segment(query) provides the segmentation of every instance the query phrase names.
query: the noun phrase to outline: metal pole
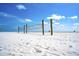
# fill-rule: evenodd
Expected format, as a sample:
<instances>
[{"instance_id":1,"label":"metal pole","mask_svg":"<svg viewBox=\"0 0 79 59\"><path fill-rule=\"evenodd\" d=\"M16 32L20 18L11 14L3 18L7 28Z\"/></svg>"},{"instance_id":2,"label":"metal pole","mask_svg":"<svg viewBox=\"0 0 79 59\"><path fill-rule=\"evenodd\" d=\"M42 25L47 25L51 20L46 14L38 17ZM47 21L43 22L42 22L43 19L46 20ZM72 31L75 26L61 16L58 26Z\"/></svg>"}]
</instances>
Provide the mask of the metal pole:
<instances>
[{"instance_id":1,"label":"metal pole","mask_svg":"<svg viewBox=\"0 0 79 59\"><path fill-rule=\"evenodd\" d=\"M42 33L44 36L44 20L42 20Z\"/></svg>"},{"instance_id":2,"label":"metal pole","mask_svg":"<svg viewBox=\"0 0 79 59\"><path fill-rule=\"evenodd\" d=\"M26 25L26 34L27 32L27 23Z\"/></svg>"},{"instance_id":3,"label":"metal pole","mask_svg":"<svg viewBox=\"0 0 79 59\"><path fill-rule=\"evenodd\" d=\"M50 19L50 27L51 35L53 35L53 28L52 19Z\"/></svg>"},{"instance_id":4,"label":"metal pole","mask_svg":"<svg viewBox=\"0 0 79 59\"><path fill-rule=\"evenodd\" d=\"M18 32L19 34L19 25L17 30Z\"/></svg>"},{"instance_id":5,"label":"metal pole","mask_svg":"<svg viewBox=\"0 0 79 59\"><path fill-rule=\"evenodd\" d=\"M24 30L24 34L25 32L25 25L23 26Z\"/></svg>"}]
</instances>

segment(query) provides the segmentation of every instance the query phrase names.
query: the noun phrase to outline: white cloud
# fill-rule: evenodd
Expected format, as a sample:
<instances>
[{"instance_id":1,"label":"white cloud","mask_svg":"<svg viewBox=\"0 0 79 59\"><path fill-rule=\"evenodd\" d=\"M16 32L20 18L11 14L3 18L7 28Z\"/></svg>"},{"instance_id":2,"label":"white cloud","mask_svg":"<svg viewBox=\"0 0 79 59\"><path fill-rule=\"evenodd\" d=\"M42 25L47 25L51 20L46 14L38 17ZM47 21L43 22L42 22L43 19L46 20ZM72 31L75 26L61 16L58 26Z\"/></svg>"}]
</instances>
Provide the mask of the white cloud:
<instances>
[{"instance_id":1,"label":"white cloud","mask_svg":"<svg viewBox=\"0 0 79 59\"><path fill-rule=\"evenodd\" d=\"M67 17L62 15L54 14L46 18L49 19L53 19L59 21L57 20L63 19L67 19L65 18L70 19L77 19L79 17L77 16L67 16Z\"/></svg>"},{"instance_id":2,"label":"white cloud","mask_svg":"<svg viewBox=\"0 0 79 59\"><path fill-rule=\"evenodd\" d=\"M26 10L27 8L23 5L16 5L16 7L20 10Z\"/></svg>"},{"instance_id":3,"label":"white cloud","mask_svg":"<svg viewBox=\"0 0 79 59\"><path fill-rule=\"evenodd\" d=\"M25 22L32 22L32 20L30 19L25 19Z\"/></svg>"},{"instance_id":4,"label":"white cloud","mask_svg":"<svg viewBox=\"0 0 79 59\"><path fill-rule=\"evenodd\" d=\"M47 25L48 23L49 22L45 22L44 20L44 24Z\"/></svg>"},{"instance_id":5,"label":"white cloud","mask_svg":"<svg viewBox=\"0 0 79 59\"><path fill-rule=\"evenodd\" d=\"M74 27L76 25L79 25L79 23L74 23Z\"/></svg>"},{"instance_id":6,"label":"white cloud","mask_svg":"<svg viewBox=\"0 0 79 59\"><path fill-rule=\"evenodd\" d=\"M9 15L3 12L0 12L0 15L7 16Z\"/></svg>"},{"instance_id":7,"label":"white cloud","mask_svg":"<svg viewBox=\"0 0 79 59\"><path fill-rule=\"evenodd\" d=\"M54 23L57 21L53 20L53 24Z\"/></svg>"},{"instance_id":8,"label":"white cloud","mask_svg":"<svg viewBox=\"0 0 79 59\"><path fill-rule=\"evenodd\" d=\"M59 25L59 23L54 23L55 25Z\"/></svg>"},{"instance_id":9,"label":"white cloud","mask_svg":"<svg viewBox=\"0 0 79 59\"><path fill-rule=\"evenodd\" d=\"M0 12L0 15L3 16L7 17L9 15L3 12Z\"/></svg>"},{"instance_id":10,"label":"white cloud","mask_svg":"<svg viewBox=\"0 0 79 59\"><path fill-rule=\"evenodd\" d=\"M12 15L2 12L0 12L0 16L8 17L17 19L19 21L23 23L29 22L33 22L32 21L31 19L27 19L27 18L23 20L21 19L16 16Z\"/></svg>"},{"instance_id":11,"label":"white cloud","mask_svg":"<svg viewBox=\"0 0 79 59\"><path fill-rule=\"evenodd\" d=\"M0 12L0 16L8 17L17 18L16 16L12 15L9 14L4 12Z\"/></svg>"},{"instance_id":12,"label":"white cloud","mask_svg":"<svg viewBox=\"0 0 79 59\"><path fill-rule=\"evenodd\" d=\"M31 19L23 19L25 20L20 19L19 21L23 23L29 22L33 22L32 21Z\"/></svg>"},{"instance_id":13,"label":"white cloud","mask_svg":"<svg viewBox=\"0 0 79 59\"><path fill-rule=\"evenodd\" d=\"M46 18L48 19L52 19L56 20L65 19L65 16L54 14L49 17Z\"/></svg>"},{"instance_id":14,"label":"white cloud","mask_svg":"<svg viewBox=\"0 0 79 59\"><path fill-rule=\"evenodd\" d=\"M68 18L72 19L77 19L79 17L77 16L72 16Z\"/></svg>"}]
</instances>

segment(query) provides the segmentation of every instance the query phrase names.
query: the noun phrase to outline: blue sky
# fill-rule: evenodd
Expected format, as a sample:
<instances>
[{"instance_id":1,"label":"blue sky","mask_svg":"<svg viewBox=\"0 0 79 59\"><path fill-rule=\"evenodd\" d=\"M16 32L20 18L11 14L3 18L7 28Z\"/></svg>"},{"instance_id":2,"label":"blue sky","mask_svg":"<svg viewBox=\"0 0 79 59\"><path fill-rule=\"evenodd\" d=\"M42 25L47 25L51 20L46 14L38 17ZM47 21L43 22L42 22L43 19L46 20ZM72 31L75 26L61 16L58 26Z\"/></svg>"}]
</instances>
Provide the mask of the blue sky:
<instances>
[{"instance_id":1,"label":"blue sky","mask_svg":"<svg viewBox=\"0 0 79 59\"><path fill-rule=\"evenodd\" d=\"M50 18L54 19L53 20L53 25L54 31L72 31L74 30L79 31L79 4L77 3L71 3L73 4L67 3L28 3L24 4L20 3L5 3L7 4L3 3L5 4L0 4L0 31L16 31L17 26L19 25L21 27L25 24L26 24L27 22L28 26L35 24L41 24L41 20L44 19L45 27L45 31L49 31L50 30L49 25L50 27Z\"/></svg>"}]
</instances>

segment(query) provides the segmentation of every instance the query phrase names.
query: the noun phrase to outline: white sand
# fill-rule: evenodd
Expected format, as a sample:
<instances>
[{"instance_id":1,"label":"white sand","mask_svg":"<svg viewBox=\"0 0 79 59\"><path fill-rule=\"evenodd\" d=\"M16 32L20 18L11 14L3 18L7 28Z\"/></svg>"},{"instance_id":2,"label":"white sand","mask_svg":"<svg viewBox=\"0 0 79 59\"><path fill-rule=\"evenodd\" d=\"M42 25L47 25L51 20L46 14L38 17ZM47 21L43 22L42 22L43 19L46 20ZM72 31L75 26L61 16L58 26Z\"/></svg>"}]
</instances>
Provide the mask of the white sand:
<instances>
[{"instance_id":1,"label":"white sand","mask_svg":"<svg viewBox=\"0 0 79 59\"><path fill-rule=\"evenodd\" d=\"M54 34L52 37L51 35L46 33L47 34L43 36L41 33L30 33L26 34L20 33L21 34L9 32L0 32L0 56L78 56L79 54L79 33L54 33Z\"/></svg>"}]
</instances>

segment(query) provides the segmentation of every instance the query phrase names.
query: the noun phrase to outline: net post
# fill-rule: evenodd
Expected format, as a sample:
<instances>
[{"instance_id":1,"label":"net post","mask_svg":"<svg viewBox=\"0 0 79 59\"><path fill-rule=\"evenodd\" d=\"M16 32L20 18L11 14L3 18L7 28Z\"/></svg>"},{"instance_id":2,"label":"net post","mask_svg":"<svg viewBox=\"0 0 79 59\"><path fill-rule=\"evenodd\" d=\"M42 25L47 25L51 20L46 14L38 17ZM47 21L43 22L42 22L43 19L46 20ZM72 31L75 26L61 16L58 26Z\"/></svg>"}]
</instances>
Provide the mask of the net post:
<instances>
[{"instance_id":1,"label":"net post","mask_svg":"<svg viewBox=\"0 0 79 59\"><path fill-rule=\"evenodd\" d=\"M18 34L20 29L18 25L17 32L18 32Z\"/></svg>"},{"instance_id":2,"label":"net post","mask_svg":"<svg viewBox=\"0 0 79 59\"><path fill-rule=\"evenodd\" d=\"M26 35L27 33L27 23L26 25Z\"/></svg>"},{"instance_id":3,"label":"net post","mask_svg":"<svg viewBox=\"0 0 79 59\"><path fill-rule=\"evenodd\" d=\"M23 31L25 34L25 24L23 27Z\"/></svg>"},{"instance_id":4,"label":"net post","mask_svg":"<svg viewBox=\"0 0 79 59\"><path fill-rule=\"evenodd\" d=\"M42 20L42 33L44 36L44 20Z\"/></svg>"},{"instance_id":5,"label":"net post","mask_svg":"<svg viewBox=\"0 0 79 59\"><path fill-rule=\"evenodd\" d=\"M53 34L53 24L52 20L54 19L50 19L50 30L52 36Z\"/></svg>"}]
</instances>

